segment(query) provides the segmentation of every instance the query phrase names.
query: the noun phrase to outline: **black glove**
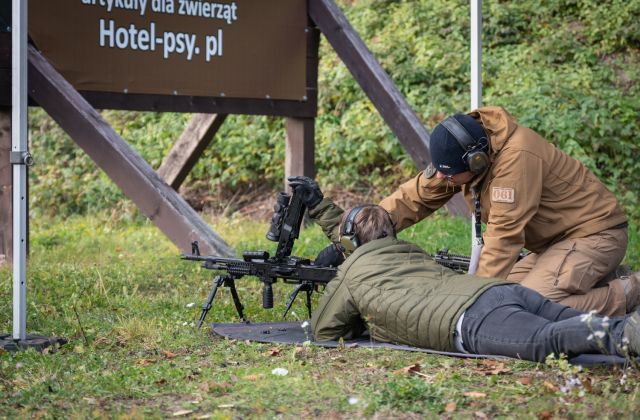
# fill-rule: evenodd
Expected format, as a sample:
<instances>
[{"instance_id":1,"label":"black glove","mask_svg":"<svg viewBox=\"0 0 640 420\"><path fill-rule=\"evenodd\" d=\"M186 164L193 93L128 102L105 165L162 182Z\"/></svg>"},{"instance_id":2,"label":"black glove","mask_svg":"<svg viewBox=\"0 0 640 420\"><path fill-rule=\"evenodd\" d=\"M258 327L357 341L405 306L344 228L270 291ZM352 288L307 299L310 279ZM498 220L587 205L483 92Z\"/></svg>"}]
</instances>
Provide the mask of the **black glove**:
<instances>
[{"instance_id":1,"label":"black glove","mask_svg":"<svg viewBox=\"0 0 640 420\"><path fill-rule=\"evenodd\" d=\"M323 249L318 255L314 261L314 265L320 267L336 267L343 263L345 259L343 253L339 250L337 245L332 243L332 244Z\"/></svg>"},{"instance_id":2,"label":"black glove","mask_svg":"<svg viewBox=\"0 0 640 420\"><path fill-rule=\"evenodd\" d=\"M308 209L312 209L318 205L322 201L324 197L317 183L311 178L304 176L292 176L288 178L289 184L292 188L303 192L302 199L305 205Z\"/></svg>"}]
</instances>

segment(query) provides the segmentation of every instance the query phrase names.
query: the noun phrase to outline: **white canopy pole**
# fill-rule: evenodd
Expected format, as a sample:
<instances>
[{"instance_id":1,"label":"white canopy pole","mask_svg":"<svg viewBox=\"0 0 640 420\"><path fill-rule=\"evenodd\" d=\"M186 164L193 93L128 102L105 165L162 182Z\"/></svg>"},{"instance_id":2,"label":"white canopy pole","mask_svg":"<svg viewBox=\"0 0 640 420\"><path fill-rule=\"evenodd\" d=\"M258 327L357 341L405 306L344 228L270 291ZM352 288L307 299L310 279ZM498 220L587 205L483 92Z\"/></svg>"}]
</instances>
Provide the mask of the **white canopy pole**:
<instances>
[{"instance_id":1,"label":"white canopy pole","mask_svg":"<svg viewBox=\"0 0 640 420\"><path fill-rule=\"evenodd\" d=\"M11 161L13 168L13 315L13 339L24 341L26 337L26 280L27 218L27 164L30 159L28 152L27 93L27 0L12 0L12 7L12 138Z\"/></svg>"},{"instance_id":2,"label":"white canopy pole","mask_svg":"<svg viewBox=\"0 0 640 420\"><path fill-rule=\"evenodd\" d=\"M481 9L482 5L482 0L470 0L471 16L471 32L470 36L471 50L471 109L475 109L481 106L482 102L482 80L481 76L482 66L482 41L481 37L482 29L482 13Z\"/></svg>"},{"instance_id":3,"label":"white canopy pole","mask_svg":"<svg viewBox=\"0 0 640 420\"><path fill-rule=\"evenodd\" d=\"M482 28L482 13L481 8L482 4L482 0L470 0L471 18L470 16L471 26L470 36L471 58L471 82L470 91L471 95L470 107L472 110L480 107L482 103L482 81L481 77L482 65L482 44L481 40ZM470 262L469 274L475 274L478 264L483 244L482 236L476 237L476 212L474 212L471 220L472 240L472 250Z\"/></svg>"}]
</instances>

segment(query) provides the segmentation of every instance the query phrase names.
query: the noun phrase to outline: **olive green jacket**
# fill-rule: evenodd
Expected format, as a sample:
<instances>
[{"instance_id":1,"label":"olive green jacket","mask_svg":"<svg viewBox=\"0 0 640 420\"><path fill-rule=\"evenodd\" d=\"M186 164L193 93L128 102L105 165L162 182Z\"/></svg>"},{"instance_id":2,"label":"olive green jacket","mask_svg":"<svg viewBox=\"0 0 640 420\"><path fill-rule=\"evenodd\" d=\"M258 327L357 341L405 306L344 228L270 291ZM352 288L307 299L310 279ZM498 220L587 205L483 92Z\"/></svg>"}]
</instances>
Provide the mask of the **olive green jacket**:
<instances>
[{"instance_id":1,"label":"olive green jacket","mask_svg":"<svg viewBox=\"0 0 640 420\"><path fill-rule=\"evenodd\" d=\"M446 351L455 351L454 336L456 322L467 307L471 305L483 291L494 285L504 283L496 279L490 279L458 274L437 264L418 246L392 238L383 238L362 245L341 265L335 278L330 281L312 318L312 324L315 340L320 341L354 338L362 333L367 326L371 337L378 341L389 342Z\"/></svg>"}]
</instances>

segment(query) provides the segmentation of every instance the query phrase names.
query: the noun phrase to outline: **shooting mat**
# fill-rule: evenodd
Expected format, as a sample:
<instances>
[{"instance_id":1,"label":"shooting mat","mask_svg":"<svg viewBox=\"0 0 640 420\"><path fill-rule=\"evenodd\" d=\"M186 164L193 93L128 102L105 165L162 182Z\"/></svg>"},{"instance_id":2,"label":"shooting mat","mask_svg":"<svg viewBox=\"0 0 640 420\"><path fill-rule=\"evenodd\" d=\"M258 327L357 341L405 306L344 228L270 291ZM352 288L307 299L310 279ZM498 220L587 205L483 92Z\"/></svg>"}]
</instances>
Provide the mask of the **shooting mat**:
<instances>
[{"instance_id":1,"label":"shooting mat","mask_svg":"<svg viewBox=\"0 0 640 420\"><path fill-rule=\"evenodd\" d=\"M310 332L305 332L300 322L269 322L265 323L215 323L210 325L214 334L230 339L246 340L264 343L275 343L300 345L310 340ZM367 335L354 340L346 340L342 343L336 341L312 342L313 345L330 348L335 348L342 345L347 348L354 348L358 347L387 349L417 352L464 358L476 358L509 359L505 356L493 355L481 355L439 351L409 346L378 342L371 340ZM627 360L621 357L596 354L583 354L569 359L570 363L583 366L606 365L624 365Z\"/></svg>"}]
</instances>

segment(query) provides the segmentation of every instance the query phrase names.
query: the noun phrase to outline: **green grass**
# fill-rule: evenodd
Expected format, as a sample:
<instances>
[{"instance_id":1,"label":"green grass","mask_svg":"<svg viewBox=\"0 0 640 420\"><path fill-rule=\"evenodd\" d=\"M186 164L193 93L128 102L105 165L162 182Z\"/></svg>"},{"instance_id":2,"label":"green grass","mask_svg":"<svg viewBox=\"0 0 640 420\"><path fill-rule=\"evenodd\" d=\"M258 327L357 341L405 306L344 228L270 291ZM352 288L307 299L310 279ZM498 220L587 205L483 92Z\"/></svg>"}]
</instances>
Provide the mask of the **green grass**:
<instances>
[{"instance_id":1,"label":"green grass","mask_svg":"<svg viewBox=\"0 0 640 420\"><path fill-rule=\"evenodd\" d=\"M534 418L633 417L640 409L639 370L627 370L598 368L579 370L561 360L540 364L519 361L485 362L402 352L365 349L323 349L311 347L276 346L224 340L192 327L210 287L211 274L194 263L179 261L177 250L151 223L139 220L115 220L103 215L35 222L31 227L31 253L28 276L28 332L65 337L70 342L57 351L41 354L33 351L0 354L0 418L80 418L93 417L140 418L169 417L181 413L188 417L383 417L442 417L467 418L476 415ZM465 222L438 215L401 234L433 252L447 245L456 252L466 252L469 227ZM274 244L264 240L267 224L233 217L213 221L214 228L236 249L274 249ZM277 284L275 309L260 309L260 286L254 279L243 279L238 289L252 321L279 320L290 285ZM0 270L0 331L11 332L11 271ZM318 227L305 229L294 253L313 257L326 243ZM235 311L227 290L221 291L207 321L235 322ZM305 309L302 301L296 303L289 320L304 319ZM419 362L420 374L411 376L398 370ZM287 376L272 375L273 368L286 368ZM575 377L580 385L566 386Z\"/></svg>"}]
</instances>

